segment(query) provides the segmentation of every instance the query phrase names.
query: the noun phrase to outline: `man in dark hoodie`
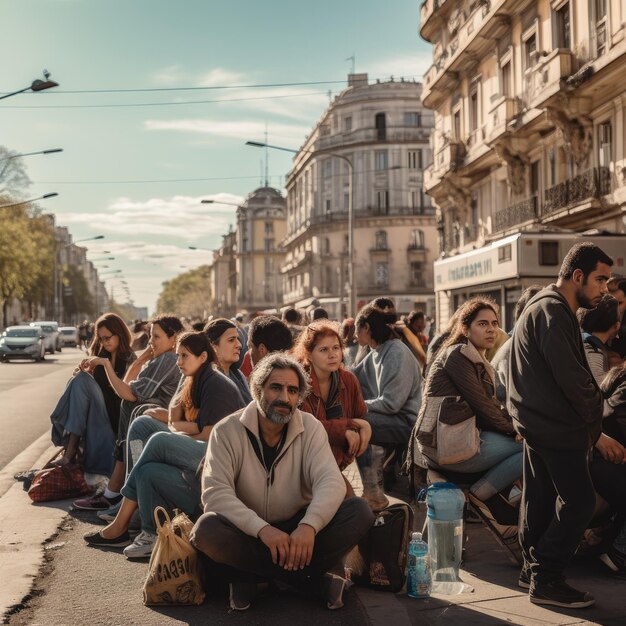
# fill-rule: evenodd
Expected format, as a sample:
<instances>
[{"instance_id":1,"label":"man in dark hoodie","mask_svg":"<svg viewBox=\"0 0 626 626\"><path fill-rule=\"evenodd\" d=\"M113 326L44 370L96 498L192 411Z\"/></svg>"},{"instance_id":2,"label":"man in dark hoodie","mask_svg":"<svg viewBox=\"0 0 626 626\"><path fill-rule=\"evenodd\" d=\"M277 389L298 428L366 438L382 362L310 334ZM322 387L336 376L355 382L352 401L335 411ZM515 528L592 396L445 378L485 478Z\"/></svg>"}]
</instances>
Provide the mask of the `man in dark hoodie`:
<instances>
[{"instance_id":1,"label":"man in dark hoodie","mask_svg":"<svg viewBox=\"0 0 626 626\"><path fill-rule=\"evenodd\" d=\"M530 602L570 608L582 608L595 603L591 594L576 590L565 583L564 570L573 555L594 512L595 493L589 472L588 459L591 447L595 445L604 457L614 462L622 462L622 448L613 440L601 434L603 401L601 392L588 366L579 325L575 314L578 308L594 308L606 292L613 262L596 244L580 243L571 248L563 261L557 282L540 291L529 303L520 316L513 333L509 369L508 408L517 430L524 439L524 488L521 511L520 539L525 562L518 585L530 589Z\"/></svg>"}]
</instances>

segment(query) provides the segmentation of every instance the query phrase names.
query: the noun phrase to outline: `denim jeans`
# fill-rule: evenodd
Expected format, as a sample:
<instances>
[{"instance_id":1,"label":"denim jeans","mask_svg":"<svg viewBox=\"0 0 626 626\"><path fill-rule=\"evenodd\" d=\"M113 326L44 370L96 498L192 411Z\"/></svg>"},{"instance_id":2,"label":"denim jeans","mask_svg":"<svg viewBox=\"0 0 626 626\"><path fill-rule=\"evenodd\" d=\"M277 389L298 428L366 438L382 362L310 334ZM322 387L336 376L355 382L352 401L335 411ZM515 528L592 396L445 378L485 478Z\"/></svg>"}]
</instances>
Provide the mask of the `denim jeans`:
<instances>
[{"instance_id":1,"label":"denim jeans","mask_svg":"<svg viewBox=\"0 0 626 626\"><path fill-rule=\"evenodd\" d=\"M175 507L190 515L200 508L200 497L201 493L200 476L197 470L206 453L207 443L187 436L166 432L158 432L150 438L133 468L121 492L123 496L138 503L143 530L155 533L154 510L158 505L164 507L171 516Z\"/></svg>"},{"instance_id":2,"label":"denim jeans","mask_svg":"<svg viewBox=\"0 0 626 626\"><path fill-rule=\"evenodd\" d=\"M70 434L78 435L82 440L84 448L84 468L86 472L110 476L114 465L113 453L115 442L115 435L113 431L102 391L92 375L80 371L70 382L51 415L52 427L52 440L55 445L66 445Z\"/></svg>"},{"instance_id":3,"label":"denim jeans","mask_svg":"<svg viewBox=\"0 0 626 626\"><path fill-rule=\"evenodd\" d=\"M133 420L128 431L126 442L126 453L125 457L126 463L126 476L128 477L133 467L137 462L146 444L152 435L158 432L170 432L168 427L165 423L148 416L142 415Z\"/></svg>"},{"instance_id":4,"label":"denim jeans","mask_svg":"<svg viewBox=\"0 0 626 626\"><path fill-rule=\"evenodd\" d=\"M461 473L476 473L485 471L484 475L470 487L470 491L478 498L484 501L493 496L522 477L523 469L523 446L513 438L502 434L490 431L480 431L480 451L468 460L455 464L438 466L445 472L446 469Z\"/></svg>"}]
</instances>

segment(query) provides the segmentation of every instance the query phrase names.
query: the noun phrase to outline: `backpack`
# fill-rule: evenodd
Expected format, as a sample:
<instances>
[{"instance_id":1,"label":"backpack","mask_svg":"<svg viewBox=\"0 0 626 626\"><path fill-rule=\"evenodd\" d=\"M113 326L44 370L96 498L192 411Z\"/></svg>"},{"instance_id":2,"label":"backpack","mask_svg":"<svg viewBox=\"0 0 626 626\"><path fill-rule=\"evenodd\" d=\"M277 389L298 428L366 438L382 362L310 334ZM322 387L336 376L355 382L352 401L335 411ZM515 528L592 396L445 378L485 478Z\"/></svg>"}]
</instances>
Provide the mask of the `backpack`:
<instances>
[{"instance_id":1,"label":"backpack","mask_svg":"<svg viewBox=\"0 0 626 626\"><path fill-rule=\"evenodd\" d=\"M359 551L365 563L364 573L353 576L356 582L377 590L396 592L400 591L405 583L405 574L408 544L413 527L413 511L409 505L403 502L391 505L375 514L375 520L368 533L359 544Z\"/></svg>"}]
</instances>

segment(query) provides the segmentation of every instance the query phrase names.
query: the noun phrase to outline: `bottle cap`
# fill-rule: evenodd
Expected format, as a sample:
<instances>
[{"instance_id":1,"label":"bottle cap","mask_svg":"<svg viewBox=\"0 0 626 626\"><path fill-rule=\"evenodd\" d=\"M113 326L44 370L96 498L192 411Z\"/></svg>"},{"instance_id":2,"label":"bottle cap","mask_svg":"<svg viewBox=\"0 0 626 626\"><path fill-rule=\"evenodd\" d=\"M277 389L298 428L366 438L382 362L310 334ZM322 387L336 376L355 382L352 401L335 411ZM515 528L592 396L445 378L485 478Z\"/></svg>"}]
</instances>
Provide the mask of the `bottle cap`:
<instances>
[{"instance_id":1,"label":"bottle cap","mask_svg":"<svg viewBox=\"0 0 626 626\"><path fill-rule=\"evenodd\" d=\"M421 540L422 538L422 533L420 532L413 532L412 535L411 539L414 540Z\"/></svg>"}]
</instances>

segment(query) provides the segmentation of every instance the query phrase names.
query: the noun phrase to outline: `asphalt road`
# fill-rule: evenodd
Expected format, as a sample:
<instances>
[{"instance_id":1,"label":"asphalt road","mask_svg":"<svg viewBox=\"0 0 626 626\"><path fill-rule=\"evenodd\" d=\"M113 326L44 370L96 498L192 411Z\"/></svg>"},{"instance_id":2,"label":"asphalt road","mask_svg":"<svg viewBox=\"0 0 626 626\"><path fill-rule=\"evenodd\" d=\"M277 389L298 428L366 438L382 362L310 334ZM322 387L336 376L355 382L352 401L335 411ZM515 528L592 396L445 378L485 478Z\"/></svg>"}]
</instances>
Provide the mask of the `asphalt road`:
<instances>
[{"instance_id":1,"label":"asphalt road","mask_svg":"<svg viewBox=\"0 0 626 626\"><path fill-rule=\"evenodd\" d=\"M6 363L0 363L0 469L42 435L50 429L49 416L65 386L73 370L84 353L76 348L64 348L62 352L46 356L45 362L37 363L26 361L13 361Z\"/></svg>"}]
</instances>

